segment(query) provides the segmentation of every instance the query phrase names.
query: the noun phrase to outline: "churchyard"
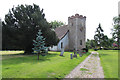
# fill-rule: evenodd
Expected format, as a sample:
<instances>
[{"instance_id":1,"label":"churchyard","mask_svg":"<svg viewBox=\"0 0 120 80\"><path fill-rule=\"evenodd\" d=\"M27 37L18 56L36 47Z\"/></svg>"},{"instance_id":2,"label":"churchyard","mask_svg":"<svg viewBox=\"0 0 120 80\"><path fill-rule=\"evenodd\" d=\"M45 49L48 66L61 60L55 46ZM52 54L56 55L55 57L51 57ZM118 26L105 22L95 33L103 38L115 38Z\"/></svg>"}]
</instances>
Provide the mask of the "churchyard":
<instances>
[{"instance_id":1,"label":"churchyard","mask_svg":"<svg viewBox=\"0 0 120 80\"><path fill-rule=\"evenodd\" d=\"M49 51L47 55L45 56L41 56L40 54L39 60L37 60L37 56L36 54L32 55L23 55L24 51L2 51L0 52L2 55L2 77L5 78L63 78L67 75L79 64L87 58L87 56L94 50L89 50L89 52L85 54L81 57L77 54L78 57L76 58L70 59L70 54L72 53L73 55L73 52L68 52L64 52L64 56L59 56L60 54L60 52L55 52ZM96 52L99 52L99 56L101 61L102 68L103 66L104 74L105 78L118 78L118 51L116 50L99 50Z\"/></svg>"},{"instance_id":2,"label":"churchyard","mask_svg":"<svg viewBox=\"0 0 120 80\"><path fill-rule=\"evenodd\" d=\"M66 52L65 51L64 56L59 56L60 54L60 52L51 52L51 51L45 56L40 56L39 59L41 60L37 60L37 56L36 54L34 55L22 55L23 51L2 51L2 52L0 52L1 53L2 53L2 77L5 78L64 78L65 76L65 75L69 74L71 70L72 70L86 58L90 53L87 53L85 54L81 57L80 58L78 54L77 55L78 57L76 58L70 59L70 53L74 54L72 53L74 52ZM16 52L16 54L14 53Z\"/></svg>"},{"instance_id":3,"label":"churchyard","mask_svg":"<svg viewBox=\"0 0 120 80\"><path fill-rule=\"evenodd\" d=\"M100 22L95 32L94 39L87 39L87 42L86 39L86 16L75 14L74 16L68 17L68 25L64 24L63 23L54 21L55 22L47 22L45 15L42 10L38 5L34 4L32 5L23 5L15 7L12 8L5 16L5 21L1 21L2 27L2 37L3 35L2 42L2 50L4 50L5 51L0 51L0 55L2 55L2 59L0 56L0 60L2 60L2 78L56 78L54 79L63 78L82 78L80 77L87 78L118 78L118 51L120 47L119 42L120 44L119 37L120 37L118 29L119 29L119 25L118 24L120 17L114 17L113 20L114 21L113 28L113 33L112 31L113 36L114 37L110 38L105 34L104 35L104 31L101 26ZM61 24L56 27L53 27L58 24ZM21 51L14 51L16 50L23 50ZM72 51L70 52L64 52L66 51ZM83 53L83 56L79 55ZM14 50L12 51L7 51L9 50ZM54 23L55 25L52 24Z\"/></svg>"}]
</instances>

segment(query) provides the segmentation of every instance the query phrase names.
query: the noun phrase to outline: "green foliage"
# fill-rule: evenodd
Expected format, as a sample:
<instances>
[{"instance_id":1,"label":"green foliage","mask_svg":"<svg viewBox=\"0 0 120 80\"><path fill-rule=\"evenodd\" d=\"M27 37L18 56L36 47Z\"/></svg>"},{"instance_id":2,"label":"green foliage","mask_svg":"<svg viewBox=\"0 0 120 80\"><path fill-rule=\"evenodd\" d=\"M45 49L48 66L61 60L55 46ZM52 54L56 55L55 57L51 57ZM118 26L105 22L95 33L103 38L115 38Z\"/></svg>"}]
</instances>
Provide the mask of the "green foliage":
<instances>
[{"instance_id":1,"label":"green foliage","mask_svg":"<svg viewBox=\"0 0 120 80\"><path fill-rule=\"evenodd\" d=\"M61 26L65 25L65 23L62 23L64 22L53 20L55 21L51 21L50 24L52 29L54 29Z\"/></svg>"},{"instance_id":2,"label":"green foliage","mask_svg":"<svg viewBox=\"0 0 120 80\"><path fill-rule=\"evenodd\" d=\"M70 56L71 52L66 52L64 53L64 57L59 56L60 52L47 52L49 53L45 56L44 57L40 55L40 59L42 60L37 61L36 59L36 55L31 55L33 56L29 55L25 56L25 55L22 57L18 57L8 58L12 56L8 56L7 55L8 59L4 59L2 62L2 78L56 78L60 77L58 78L63 78L68 74L79 64L83 61L84 61L84 60L90 53L85 54L81 57L75 58L74 57L71 61ZM5 57L7 56L3 56L3 58ZM80 55L78 54L77 54L78 56ZM20 54L19 56L21 56Z\"/></svg>"},{"instance_id":3,"label":"green foliage","mask_svg":"<svg viewBox=\"0 0 120 80\"><path fill-rule=\"evenodd\" d=\"M31 48L38 53L43 53L43 51L46 51L47 47L45 47L45 38L43 38L41 30L40 29L37 35L36 40L33 40L34 44L33 42L34 48Z\"/></svg>"},{"instance_id":4,"label":"green foliage","mask_svg":"<svg viewBox=\"0 0 120 80\"><path fill-rule=\"evenodd\" d=\"M101 26L101 24L99 24L98 28L97 28L95 33L96 33L94 36L95 43L98 43L96 44L95 45L100 48L102 47L107 48L111 48L114 41L114 39L112 37L111 39L106 36L108 35L104 35L104 33L102 32L104 32Z\"/></svg>"},{"instance_id":5,"label":"green foliage","mask_svg":"<svg viewBox=\"0 0 120 80\"><path fill-rule=\"evenodd\" d=\"M86 46L86 48L93 49L96 47L96 43L95 40L91 40L87 39Z\"/></svg>"},{"instance_id":6,"label":"green foliage","mask_svg":"<svg viewBox=\"0 0 120 80\"><path fill-rule=\"evenodd\" d=\"M113 24L112 35L114 39L117 39L117 42L119 42L117 43L118 44L118 49L120 45L120 15L113 18L114 24ZM119 43L119 44L118 43Z\"/></svg>"},{"instance_id":7,"label":"green foliage","mask_svg":"<svg viewBox=\"0 0 120 80\"><path fill-rule=\"evenodd\" d=\"M104 48L106 47L107 48L112 48L112 44L115 42L113 38L108 38L107 35L104 35L103 40L103 42L101 43Z\"/></svg>"},{"instance_id":8,"label":"green foliage","mask_svg":"<svg viewBox=\"0 0 120 80\"><path fill-rule=\"evenodd\" d=\"M46 46L50 46L55 45L57 44L58 40L54 31L50 29L50 25L49 24L46 20L45 18L45 14L43 13L43 9L39 9L41 8L37 5L35 4L31 5L22 5L15 7L14 7L10 10L9 11L7 15L5 15L5 20L6 21L2 22L3 26L3 34L2 32L3 36L3 49L20 49L25 50L26 55L27 54L30 54L32 51L33 43L32 45L33 41L31 40L35 39L36 35L39 29L43 33L42 36L47 39L45 39Z\"/></svg>"},{"instance_id":9,"label":"green foliage","mask_svg":"<svg viewBox=\"0 0 120 80\"><path fill-rule=\"evenodd\" d=\"M114 23L113 26L114 26L112 30L113 31L112 35L113 33L113 37L114 39L118 38L118 35L120 37L119 33L118 29L119 31L119 26L120 18L118 17L114 17L113 19Z\"/></svg>"},{"instance_id":10,"label":"green foliage","mask_svg":"<svg viewBox=\"0 0 120 80\"><path fill-rule=\"evenodd\" d=\"M104 33L103 35L103 30L100 23L99 22L98 28L97 28L95 33L96 33L94 36L94 38L97 44L97 46L101 47L102 45L101 44L103 41Z\"/></svg>"}]
</instances>

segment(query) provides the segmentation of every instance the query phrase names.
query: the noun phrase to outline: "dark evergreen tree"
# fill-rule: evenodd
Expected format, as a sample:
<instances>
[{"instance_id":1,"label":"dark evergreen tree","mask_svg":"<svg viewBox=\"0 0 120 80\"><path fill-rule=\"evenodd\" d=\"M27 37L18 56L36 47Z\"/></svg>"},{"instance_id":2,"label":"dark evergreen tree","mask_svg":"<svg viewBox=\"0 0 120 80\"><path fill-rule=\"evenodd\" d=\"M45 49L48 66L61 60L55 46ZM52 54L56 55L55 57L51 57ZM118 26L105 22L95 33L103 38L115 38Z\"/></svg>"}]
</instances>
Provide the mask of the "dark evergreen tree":
<instances>
[{"instance_id":1,"label":"dark evergreen tree","mask_svg":"<svg viewBox=\"0 0 120 80\"><path fill-rule=\"evenodd\" d=\"M5 14L5 21L1 24L3 24L3 43L4 49L11 49L9 48L16 49L14 48L18 49L22 49L26 51L25 52L26 54L30 54L33 50L32 51L33 44L32 46L33 41L31 40L35 39L36 35L39 29L43 33L43 37L45 37L46 38L45 43L46 41L46 46L51 46L57 44L58 40L54 31L51 30L50 27L49 23L47 22L45 18L45 14L43 13L43 9L40 9L38 5L34 4L32 5L22 5L15 7L12 8L6 16Z\"/></svg>"},{"instance_id":2,"label":"dark evergreen tree","mask_svg":"<svg viewBox=\"0 0 120 80\"><path fill-rule=\"evenodd\" d=\"M103 40L104 36L103 32L104 32L101 26L101 24L99 24L97 29L96 30L95 34L96 33L94 36L94 38L97 44L97 46L102 47L102 43L104 39Z\"/></svg>"}]
</instances>

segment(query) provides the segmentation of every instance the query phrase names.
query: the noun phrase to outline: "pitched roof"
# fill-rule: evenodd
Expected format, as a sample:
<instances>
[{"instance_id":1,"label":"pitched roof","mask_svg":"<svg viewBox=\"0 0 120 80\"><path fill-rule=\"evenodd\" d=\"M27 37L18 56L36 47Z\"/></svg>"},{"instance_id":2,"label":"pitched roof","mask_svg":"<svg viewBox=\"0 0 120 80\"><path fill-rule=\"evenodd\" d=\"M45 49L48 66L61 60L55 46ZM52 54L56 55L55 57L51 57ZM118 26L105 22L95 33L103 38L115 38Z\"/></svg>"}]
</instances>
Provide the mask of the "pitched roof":
<instances>
[{"instance_id":1,"label":"pitched roof","mask_svg":"<svg viewBox=\"0 0 120 80\"><path fill-rule=\"evenodd\" d=\"M59 39L62 39L64 36L68 31L68 27L67 26L69 25L63 25L65 26L57 27L55 30L55 32Z\"/></svg>"}]
</instances>

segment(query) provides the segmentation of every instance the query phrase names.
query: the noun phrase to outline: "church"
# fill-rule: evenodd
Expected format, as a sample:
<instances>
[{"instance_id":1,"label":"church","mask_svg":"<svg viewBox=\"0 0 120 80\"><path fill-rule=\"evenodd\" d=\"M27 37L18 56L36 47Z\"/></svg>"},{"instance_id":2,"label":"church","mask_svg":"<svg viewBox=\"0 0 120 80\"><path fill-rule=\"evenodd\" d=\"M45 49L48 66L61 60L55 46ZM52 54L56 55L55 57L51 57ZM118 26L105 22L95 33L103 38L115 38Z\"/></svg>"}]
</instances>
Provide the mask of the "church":
<instances>
[{"instance_id":1,"label":"church","mask_svg":"<svg viewBox=\"0 0 120 80\"><path fill-rule=\"evenodd\" d=\"M81 15L77 14L74 15L69 17L68 18L68 25L60 26L62 27L57 27L55 30L55 32L59 39L59 41L57 45L49 48L50 50L55 51L61 51L63 48L65 52L66 51L71 51L75 50L77 51L82 50L80 49L87 47L85 46L86 34L86 16Z\"/></svg>"}]
</instances>

